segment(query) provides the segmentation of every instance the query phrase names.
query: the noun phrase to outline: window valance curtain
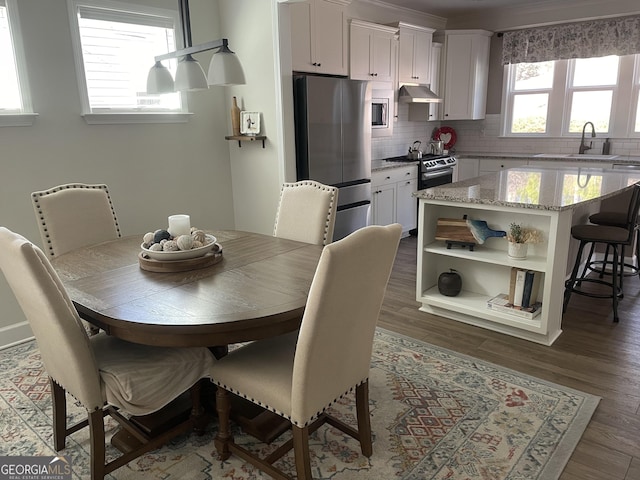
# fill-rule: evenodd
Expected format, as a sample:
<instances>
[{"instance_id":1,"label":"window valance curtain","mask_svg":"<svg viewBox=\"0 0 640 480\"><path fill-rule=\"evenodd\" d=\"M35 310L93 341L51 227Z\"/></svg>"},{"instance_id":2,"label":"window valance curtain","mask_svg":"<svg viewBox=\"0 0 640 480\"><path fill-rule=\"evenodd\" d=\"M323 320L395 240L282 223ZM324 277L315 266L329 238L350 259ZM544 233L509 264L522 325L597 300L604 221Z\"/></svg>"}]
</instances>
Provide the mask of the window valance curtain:
<instances>
[{"instance_id":1,"label":"window valance curtain","mask_svg":"<svg viewBox=\"0 0 640 480\"><path fill-rule=\"evenodd\" d=\"M541 27L505 32L503 36L503 44L502 61L503 65L514 63L528 63L575 58L587 58L611 55L626 55L640 53L640 15L630 16Z\"/></svg>"}]
</instances>

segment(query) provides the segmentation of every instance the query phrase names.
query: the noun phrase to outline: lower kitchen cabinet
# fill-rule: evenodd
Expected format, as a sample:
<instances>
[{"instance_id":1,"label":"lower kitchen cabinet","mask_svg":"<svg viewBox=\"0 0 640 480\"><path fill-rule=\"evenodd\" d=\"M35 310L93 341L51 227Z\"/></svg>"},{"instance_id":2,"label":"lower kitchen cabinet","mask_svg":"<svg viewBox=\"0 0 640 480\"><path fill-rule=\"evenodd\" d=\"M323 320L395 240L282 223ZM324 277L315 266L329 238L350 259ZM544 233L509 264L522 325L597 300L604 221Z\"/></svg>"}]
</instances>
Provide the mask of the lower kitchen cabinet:
<instances>
[{"instance_id":1,"label":"lower kitchen cabinet","mask_svg":"<svg viewBox=\"0 0 640 480\"><path fill-rule=\"evenodd\" d=\"M416 228L417 222L417 199L411 195L417 190L417 182L418 168L416 164L408 166L372 172L372 223L378 225L387 225L391 223L400 223L403 228L403 233L407 233L411 230Z\"/></svg>"},{"instance_id":2,"label":"lower kitchen cabinet","mask_svg":"<svg viewBox=\"0 0 640 480\"><path fill-rule=\"evenodd\" d=\"M500 171L504 169L514 168L522 166L526 166L529 162L527 160L505 159L492 159L484 158L479 160L479 175L484 175L490 173L494 173Z\"/></svg>"}]
</instances>

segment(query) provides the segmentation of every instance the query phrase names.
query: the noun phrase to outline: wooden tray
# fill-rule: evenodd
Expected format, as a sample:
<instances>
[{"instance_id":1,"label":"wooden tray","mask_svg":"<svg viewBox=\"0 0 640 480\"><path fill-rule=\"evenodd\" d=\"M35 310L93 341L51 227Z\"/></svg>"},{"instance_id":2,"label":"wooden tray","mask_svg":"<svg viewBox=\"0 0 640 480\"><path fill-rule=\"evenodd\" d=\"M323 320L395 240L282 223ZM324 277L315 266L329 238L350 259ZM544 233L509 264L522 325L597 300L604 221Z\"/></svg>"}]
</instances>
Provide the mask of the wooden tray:
<instances>
[{"instance_id":1,"label":"wooden tray","mask_svg":"<svg viewBox=\"0 0 640 480\"><path fill-rule=\"evenodd\" d=\"M141 269L148 271L162 273L180 272L204 268L206 268L220 262L223 258L222 253L222 247L217 243L215 249L203 256L195 258L182 260L158 260L149 258L141 251L138 255L139 264Z\"/></svg>"}]
</instances>

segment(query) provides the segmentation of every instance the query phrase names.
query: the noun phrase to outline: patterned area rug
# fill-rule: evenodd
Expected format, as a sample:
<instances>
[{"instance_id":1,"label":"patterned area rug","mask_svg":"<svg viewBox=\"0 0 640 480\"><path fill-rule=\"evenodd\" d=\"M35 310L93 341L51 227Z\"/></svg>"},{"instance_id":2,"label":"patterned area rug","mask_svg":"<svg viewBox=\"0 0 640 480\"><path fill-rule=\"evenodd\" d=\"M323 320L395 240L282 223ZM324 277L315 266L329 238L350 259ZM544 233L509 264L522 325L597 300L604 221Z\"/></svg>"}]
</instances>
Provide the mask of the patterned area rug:
<instances>
[{"instance_id":1,"label":"patterned area rug","mask_svg":"<svg viewBox=\"0 0 640 480\"><path fill-rule=\"evenodd\" d=\"M599 401L597 397L544 381L383 330L376 331L370 381L370 395L374 448L372 459L362 456L357 442L329 426L323 426L311 436L312 471L316 479L364 479L533 480L550 480L558 478L588 423ZM36 344L29 342L0 352L0 455L53 455L50 399L48 383ZM234 456L222 463L212 456L215 421L204 436L186 435L114 472L108 479L222 479L245 480L268 478ZM89 447L87 429L72 435L63 454L72 456L74 478L89 479ZM285 434L271 445L265 445L236 430L234 434L237 442L263 453L271 451L290 434ZM351 397L334 406L333 413L355 426L355 407ZM293 456L291 452L277 463L294 475ZM68 412L76 420L84 415L83 410L69 401ZM107 427L113 432L115 424L108 420ZM110 446L108 456L117 453Z\"/></svg>"}]
</instances>

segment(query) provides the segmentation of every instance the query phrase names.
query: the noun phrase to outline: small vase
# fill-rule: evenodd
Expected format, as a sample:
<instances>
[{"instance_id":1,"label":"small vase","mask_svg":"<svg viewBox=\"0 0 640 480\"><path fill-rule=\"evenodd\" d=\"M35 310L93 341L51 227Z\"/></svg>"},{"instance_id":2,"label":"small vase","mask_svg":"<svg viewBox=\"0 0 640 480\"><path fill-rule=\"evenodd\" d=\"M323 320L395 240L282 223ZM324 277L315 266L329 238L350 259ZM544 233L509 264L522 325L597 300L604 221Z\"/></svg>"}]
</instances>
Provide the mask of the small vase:
<instances>
[{"instance_id":1,"label":"small vase","mask_svg":"<svg viewBox=\"0 0 640 480\"><path fill-rule=\"evenodd\" d=\"M508 256L513 259L526 259L527 257L528 243L518 243L508 242Z\"/></svg>"},{"instance_id":2,"label":"small vase","mask_svg":"<svg viewBox=\"0 0 640 480\"><path fill-rule=\"evenodd\" d=\"M234 136L240 136L240 109L237 104L237 100L235 96L233 98L231 112L232 132Z\"/></svg>"}]
</instances>

